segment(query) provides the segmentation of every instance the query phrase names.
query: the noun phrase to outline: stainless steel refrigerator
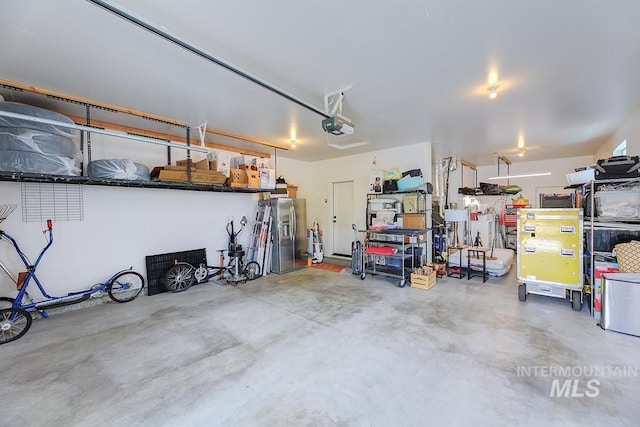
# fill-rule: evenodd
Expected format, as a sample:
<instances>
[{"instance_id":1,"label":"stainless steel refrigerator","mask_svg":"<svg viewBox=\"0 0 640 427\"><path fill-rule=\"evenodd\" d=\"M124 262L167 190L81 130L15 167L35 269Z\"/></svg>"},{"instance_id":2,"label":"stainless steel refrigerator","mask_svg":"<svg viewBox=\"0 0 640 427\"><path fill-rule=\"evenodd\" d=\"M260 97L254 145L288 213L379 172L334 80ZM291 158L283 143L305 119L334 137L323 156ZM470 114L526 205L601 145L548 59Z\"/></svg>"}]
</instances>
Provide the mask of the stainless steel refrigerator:
<instances>
[{"instance_id":1,"label":"stainless steel refrigerator","mask_svg":"<svg viewBox=\"0 0 640 427\"><path fill-rule=\"evenodd\" d=\"M259 204L270 204L272 221L271 232L273 241L272 254L272 272L280 274L285 273L306 267L308 254L307 249L306 204L304 199L278 198L274 198L268 200L260 201Z\"/></svg>"},{"instance_id":2,"label":"stainless steel refrigerator","mask_svg":"<svg viewBox=\"0 0 640 427\"><path fill-rule=\"evenodd\" d=\"M605 273L602 277L602 300L600 325L602 328L633 335L640 336L640 273Z\"/></svg>"}]
</instances>

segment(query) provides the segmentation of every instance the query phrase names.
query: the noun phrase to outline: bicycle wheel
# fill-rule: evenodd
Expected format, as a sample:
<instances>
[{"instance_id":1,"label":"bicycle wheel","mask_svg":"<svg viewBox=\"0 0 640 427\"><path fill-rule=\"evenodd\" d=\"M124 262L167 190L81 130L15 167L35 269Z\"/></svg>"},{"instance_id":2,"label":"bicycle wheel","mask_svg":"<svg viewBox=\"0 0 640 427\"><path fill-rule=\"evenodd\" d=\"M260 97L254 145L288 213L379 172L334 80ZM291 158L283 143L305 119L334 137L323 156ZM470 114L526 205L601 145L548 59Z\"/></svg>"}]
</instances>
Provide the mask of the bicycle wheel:
<instances>
[{"instance_id":1,"label":"bicycle wheel","mask_svg":"<svg viewBox=\"0 0 640 427\"><path fill-rule=\"evenodd\" d=\"M244 268L244 274L248 281L249 280L253 280L261 276L261 269L259 263L255 261L249 261Z\"/></svg>"},{"instance_id":2,"label":"bicycle wheel","mask_svg":"<svg viewBox=\"0 0 640 427\"><path fill-rule=\"evenodd\" d=\"M18 339L24 335L29 329L32 323L32 316L26 311L19 308L5 308L0 310L0 344L7 343Z\"/></svg>"},{"instance_id":3,"label":"bicycle wheel","mask_svg":"<svg viewBox=\"0 0 640 427\"><path fill-rule=\"evenodd\" d=\"M124 271L114 277L107 286L107 291L110 298L114 301L119 303L123 303L131 301L139 295L144 286L144 279L141 274L134 271Z\"/></svg>"},{"instance_id":4,"label":"bicycle wheel","mask_svg":"<svg viewBox=\"0 0 640 427\"><path fill-rule=\"evenodd\" d=\"M191 287L195 280L195 268L190 264L183 261L172 266L165 274L165 285L166 289L172 292L182 292Z\"/></svg>"},{"instance_id":5,"label":"bicycle wheel","mask_svg":"<svg viewBox=\"0 0 640 427\"><path fill-rule=\"evenodd\" d=\"M14 298L6 297L0 297L0 309L3 309L12 308L15 300Z\"/></svg>"}]
</instances>

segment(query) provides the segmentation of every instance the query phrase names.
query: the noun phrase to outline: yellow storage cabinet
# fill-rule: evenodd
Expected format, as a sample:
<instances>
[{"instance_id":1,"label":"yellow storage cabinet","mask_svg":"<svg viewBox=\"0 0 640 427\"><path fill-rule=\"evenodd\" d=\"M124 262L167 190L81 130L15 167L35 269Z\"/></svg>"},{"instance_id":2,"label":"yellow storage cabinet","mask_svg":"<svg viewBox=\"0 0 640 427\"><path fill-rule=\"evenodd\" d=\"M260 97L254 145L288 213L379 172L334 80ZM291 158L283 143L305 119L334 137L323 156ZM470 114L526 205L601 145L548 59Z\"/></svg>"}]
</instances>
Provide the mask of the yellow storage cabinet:
<instances>
[{"instance_id":1,"label":"yellow storage cabinet","mask_svg":"<svg viewBox=\"0 0 640 427\"><path fill-rule=\"evenodd\" d=\"M520 301L525 301L528 293L569 299L574 310L578 311L582 308L583 294L583 214L581 209L519 209L517 216L517 265L518 295Z\"/></svg>"}]
</instances>

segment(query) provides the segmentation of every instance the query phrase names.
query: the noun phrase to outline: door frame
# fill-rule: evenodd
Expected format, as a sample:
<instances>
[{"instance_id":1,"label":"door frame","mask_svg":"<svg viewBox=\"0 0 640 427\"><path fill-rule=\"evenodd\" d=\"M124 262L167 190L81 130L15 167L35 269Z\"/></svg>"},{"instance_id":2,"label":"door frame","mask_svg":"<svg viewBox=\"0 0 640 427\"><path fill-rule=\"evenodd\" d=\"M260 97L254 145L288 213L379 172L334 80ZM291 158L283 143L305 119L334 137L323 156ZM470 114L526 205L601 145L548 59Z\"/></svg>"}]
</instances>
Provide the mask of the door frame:
<instances>
[{"instance_id":1,"label":"door frame","mask_svg":"<svg viewBox=\"0 0 640 427\"><path fill-rule=\"evenodd\" d=\"M332 178L329 183L329 203L327 215L327 223L330 224L330 239L331 237L330 246L330 252L325 252L325 256L335 256L335 243L333 238L335 230L334 227L333 216L335 204L334 197L334 185L338 183L351 182L353 191L352 198L352 210L354 221L356 221L357 215L356 208L357 204L356 199L358 181L352 177L345 177L343 178ZM324 243L326 246L327 240L325 237Z\"/></svg>"}]
</instances>

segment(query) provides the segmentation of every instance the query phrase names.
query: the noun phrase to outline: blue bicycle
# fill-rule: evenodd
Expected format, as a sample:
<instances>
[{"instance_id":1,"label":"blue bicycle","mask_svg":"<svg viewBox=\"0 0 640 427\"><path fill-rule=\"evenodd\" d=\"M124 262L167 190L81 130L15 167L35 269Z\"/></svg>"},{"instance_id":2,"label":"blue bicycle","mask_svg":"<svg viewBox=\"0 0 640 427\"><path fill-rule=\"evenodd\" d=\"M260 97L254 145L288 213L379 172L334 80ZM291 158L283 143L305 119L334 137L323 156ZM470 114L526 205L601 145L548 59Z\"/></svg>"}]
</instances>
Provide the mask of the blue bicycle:
<instances>
[{"instance_id":1,"label":"blue bicycle","mask_svg":"<svg viewBox=\"0 0 640 427\"><path fill-rule=\"evenodd\" d=\"M132 301L140 294L145 284L143 276L131 268L119 271L103 282L95 285L89 289L76 292L72 292L65 296L50 296L35 273L44 253L53 245L53 225L51 220L47 220L47 229L42 232L48 235L48 244L41 250L33 264L22 251L13 237L0 229L0 241L6 241L11 243L24 265L26 271L18 274L16 279L0 261L0 267L16 285L18 292L15 298L0 297L0 344L11 342L23 337L32 325L32 312L38 311L44 319L49 315L43 310L67 305L79 303L93 297L104 296L105 292L114 301L120 303ZM15 209L17 205L0 205L0 223ZM28 293L28 288L31 283L35 283L42 296L34 298Z\"/></svg>"}]
</instances>

